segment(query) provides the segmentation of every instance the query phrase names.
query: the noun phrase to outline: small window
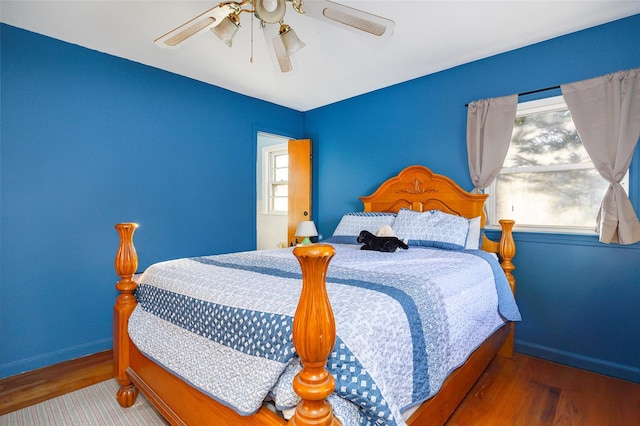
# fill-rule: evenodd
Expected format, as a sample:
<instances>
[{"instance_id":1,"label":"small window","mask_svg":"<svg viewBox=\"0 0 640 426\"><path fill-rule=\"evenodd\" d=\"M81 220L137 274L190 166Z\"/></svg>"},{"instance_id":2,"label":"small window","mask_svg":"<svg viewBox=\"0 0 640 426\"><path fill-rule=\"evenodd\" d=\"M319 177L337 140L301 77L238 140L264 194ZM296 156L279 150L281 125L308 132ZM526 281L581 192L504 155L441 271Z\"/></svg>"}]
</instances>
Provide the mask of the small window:
<instances>
[{"instance_id":1,"label":"small window","mask_svg":"<svg viewBox=\"0 0 640 426\"><path fill-rule=\"evenodd\" d=\"M487 191L490 195L488 202L489 224L497 225L499 219L515 219L517 228L522 230L563 232L594 233L596 217L602 200L609 184L596 170L579 137L567 106L561 96L519 104L508 154L497 178ZM628 175L621 184L628 192Z\"/></svg>"},{"instance_id":2,"label":"small window","mask_svg":"<svg viewBox=\"0 0 640 426\"><path fill-rule=\"evenodd\" d=\"M288 210L288 152L285 144L283 149L281 145L269 147L266 153L266 163L267 179L264 180L267 184L265 189L267 202L267 214L286 214Z\"/></svg>"}]
</instances>

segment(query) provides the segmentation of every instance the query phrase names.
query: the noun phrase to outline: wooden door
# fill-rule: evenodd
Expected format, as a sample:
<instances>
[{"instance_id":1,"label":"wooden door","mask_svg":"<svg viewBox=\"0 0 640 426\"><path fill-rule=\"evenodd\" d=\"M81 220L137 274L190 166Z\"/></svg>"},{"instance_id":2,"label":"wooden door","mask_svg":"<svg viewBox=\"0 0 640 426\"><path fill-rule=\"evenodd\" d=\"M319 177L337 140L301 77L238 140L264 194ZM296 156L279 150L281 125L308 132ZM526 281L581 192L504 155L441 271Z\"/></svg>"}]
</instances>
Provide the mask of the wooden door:
<instances>
[{"instance_id":1,"label":"wooden door","mask_svg":"<svg viewBox=\"0 0 640 426\"><path fill-rule=\"evenodd\" d=\"M311 220L311 196L312 186L311 182L312 176L312 162L311 139L305 139L303 140L290 140L288 143L289 167L288 188L288 238L289 244L295 241L295 233L298 223L305 220Z\"/></svg>"}]
</instances>

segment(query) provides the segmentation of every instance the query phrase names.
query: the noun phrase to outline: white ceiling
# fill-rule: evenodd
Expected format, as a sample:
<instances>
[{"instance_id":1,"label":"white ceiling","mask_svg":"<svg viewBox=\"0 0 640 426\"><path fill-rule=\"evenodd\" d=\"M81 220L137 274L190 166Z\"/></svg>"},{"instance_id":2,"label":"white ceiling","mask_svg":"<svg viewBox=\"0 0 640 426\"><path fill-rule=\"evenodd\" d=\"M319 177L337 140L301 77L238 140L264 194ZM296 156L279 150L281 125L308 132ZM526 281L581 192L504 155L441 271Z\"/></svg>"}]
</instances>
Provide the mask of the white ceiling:
<instances>
[{"instance_id":1,"label":"white ceiling","mask_svg":"<svg viewBox=\"0 0 640 426\"><path fill-rule=\"evenodd\" d=\"M338 1L343 4L394 20L395 30L391 38L381 43L296 13L289 5L285 19L307 45L296 54L297 71L287 74L277 72L268 52L265 41L254 18L253 62L251 62L251 14L241 14L241 27L230 49L209 31L188 40L175 50L162 49L153 43L155 39L216 5L220 1L123 1L75 0L13 1L1 0L1 21L7 24L185 76L280 105L304 111L476 60L617 19L640 13L640 1L581 1L577 0L553 1L455 1L370 1L364 0Z\"/></svg>"}]
</instances>

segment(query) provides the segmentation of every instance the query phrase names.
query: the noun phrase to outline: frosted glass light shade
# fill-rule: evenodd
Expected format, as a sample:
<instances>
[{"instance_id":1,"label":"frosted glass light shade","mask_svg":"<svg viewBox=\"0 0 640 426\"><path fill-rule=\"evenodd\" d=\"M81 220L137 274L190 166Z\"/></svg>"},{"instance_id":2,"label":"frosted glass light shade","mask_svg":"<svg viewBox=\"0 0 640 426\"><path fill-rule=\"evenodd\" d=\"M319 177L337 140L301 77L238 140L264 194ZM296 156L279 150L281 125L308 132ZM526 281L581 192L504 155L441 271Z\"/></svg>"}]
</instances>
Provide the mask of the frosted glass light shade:
<instances>
[{"instance_id":1,"label":"frosted glass light shade","mask_svg":"<svg viewBox=\"0 0 640 426\"><path fill-rule=\"evenodd\" d=\"M233 14L226 17L216 26L210 29L212 32L225 43L228 47L232 47L232 42L235 35L239 27L239 20L237 16Z\"/></svg>"},{"instance_id":2,"label":"frosted glass light shade","mask_svg":"<svg viewBox=\"0 0 640 426\"><path fill-rule=\"evenodd\" d=\"M285 24L282 24L279 31L279 34L284 47L285 52L285 56L290 56L302 48L305 47L305 43L302 42L291 27Z\"/></svg>"},{"instance_id":3,"label":"frosted glass light shade","mask_svg":"<svg viewBox=\"0 0 640 426\"><path fill-rule=\"evenodd\" d=\"M270 12L274 12L277 8L278 4L277 0L259 0L266 11Z\"/></svg>"}]
</instances>

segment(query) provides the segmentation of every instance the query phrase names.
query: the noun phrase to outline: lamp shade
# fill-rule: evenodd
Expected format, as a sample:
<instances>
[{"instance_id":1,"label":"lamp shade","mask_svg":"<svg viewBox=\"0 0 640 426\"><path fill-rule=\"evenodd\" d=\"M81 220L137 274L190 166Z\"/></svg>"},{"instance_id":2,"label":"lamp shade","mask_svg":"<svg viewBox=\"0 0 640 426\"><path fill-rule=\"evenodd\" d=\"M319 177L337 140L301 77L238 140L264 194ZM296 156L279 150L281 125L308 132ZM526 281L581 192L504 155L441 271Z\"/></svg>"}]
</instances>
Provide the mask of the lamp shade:
<instances>
[{"instance_id":1,"label":"lamp shade","mask_svg":"<svg viewBox=\"0 0 640 426\"><path fill-rule=\"evenodd\" d=\"M316 227L313 221L301 221L298 225L296 231L295 236L304 238L301 244L308 244L311 242L309 237L313 237L318 235Z\"/></svg>"},{"instance_id":2,"label":"lamp shade","mask_svg":"<svg viewBox=\"0 0 640 426\"><path fill-rule=\"evenodd\" d=\"M280 28L279 33L284 49L285 56L290 56L302 48L305 47L305 43L302 42L291 27L283 23Z\"/></svg>"},{"instance_id":3,"label":"lamp shade","mask_svg":"<svg viewBox=\"0 0 640 426\"><path fill-rule=\"evenodd\" d=\"M226 17L216 26L210 29L212 32L225 43L228 47L232 47L232 42L235 35L239 27L239 20L238 16L234 14L231 14Z\"/></svg>"}]
</instances>

